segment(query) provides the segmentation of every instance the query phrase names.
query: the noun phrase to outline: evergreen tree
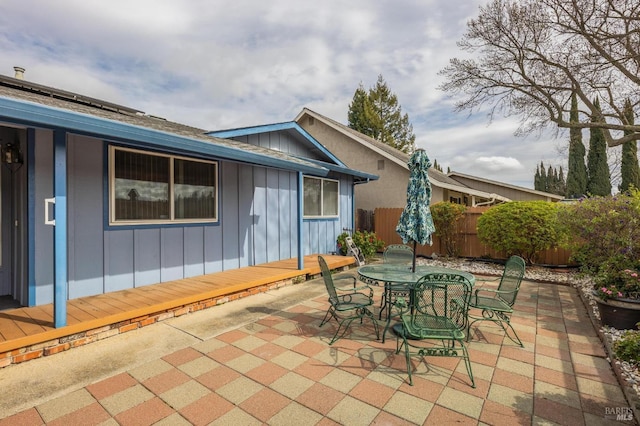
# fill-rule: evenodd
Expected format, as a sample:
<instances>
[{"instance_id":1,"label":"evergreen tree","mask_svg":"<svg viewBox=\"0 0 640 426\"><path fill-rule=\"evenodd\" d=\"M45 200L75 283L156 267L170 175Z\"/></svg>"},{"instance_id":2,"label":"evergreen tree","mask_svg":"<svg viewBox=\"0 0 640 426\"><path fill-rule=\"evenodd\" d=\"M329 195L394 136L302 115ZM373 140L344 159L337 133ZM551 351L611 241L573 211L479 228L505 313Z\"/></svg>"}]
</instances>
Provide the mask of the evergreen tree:
<instances>
[{"instance_id":1,"label":"evergreen tree","mask_svg":"<svg viewBox=\"0 0 640 426\"><path fill-rule=\"evenodd\" d=\"M372 131L369 121L367 118L367 110L370 109L369 104L368 95L364 88L362 83L360 83L354 94L352 102L349 106L348 115L348 127L349 127L363 134L370 135Z\"/></svg>"},{"instance_id":2,"label":"evergreen tree","mask_svg":"<svg viewBox=\"0 0 640 426\"><path fill-rule=\"evenodd\" d=\"M443 172L441 165L434 159L434 162L432 167L436 170Z\"/></svg>"},{"instance_id":3,"label":"evergreen tree","mask_svg":"<svg viewBox=\"0 0 640 426\"><path fill-rule=\"evenodd\" d=\"M349 107L348 117L349 127L406 153L411 153L415 148L415 136L407 114L403 115L396 96L388 87L382 76L380 74L375 85L366 94L361 84L354 94L353 100Z\"/></svg>"},{"instance_id":4,"label":"evergreen tree","mask_svg":"<svg viewBox=\"0 0 640 426\"><path fill-rule=\"evenodd\" d=\"M554 193L556 186L557 173L556 173L555 169L551 166L549 166L547 172L547 178L545 184L545 191L550 193Z\"/></svg>"},{"instance_id":5,"label":"evergreen tree","mask_svg":"<svg viewBox=\"0 0 640 426\"><path fill-rule=\"evenodd\" d=\"M606 144L603 132L601 128L590 128L590 135L589 150L587 158L587 169L588 173L587 186L587 194L595 196L602 196L611 195L611 189L610 172L607 160L606 151ZM596 97L594 104L598 109L600 108L598 99ZM598 118L592 117L592 121L596 122Z\"/></svg>"},{"instance_id":6,"label":"evergreen tree","mask_svg":"<svg viewBox=\"0 0 640 426\"><path fill-rule=\"evenodd\" d=\"M566 183L562 166L559 167L558 176L558 180L557 189L555 193L556 194L565 196L566 192Z\"/></svg>"},{"instance_id":7,"label":"evergreen tree","mask_svg":"<svg viewBox=\"0 0 640 426\"><path fill-rule=\"evenodd\" d=\"M582 131L578 128L570 128L570 134L568 164L568 169L566 181L566 189L565 196L568 198L576 198L587 194L587 171L585 161L586 150L582 138ZM570 117L570 123L576 123L579 121L577 98L575 93L573 93Z\"/></svg>"},{"instance_id":8,"label":"evergreen tree","mask_svg":"<svg viewBox=\"0 0 640 426\"><path fill-rule=\"evenodd\" d=\"M542 160L540 164L537 168L536 172L536 176L534 179L534 189L546 192L547 190L547 175L545 167Z\"/></svg>"},{"instance_id":9,"label":"evergreen tree","mask_svg":"<svg viewBox=\"0 0 640 426\"><path fill-rule=\"evenodd\" d=\"M627 192L632 187L640 190L640 169L638 161L637 146L637 141L630 141L623 144L622 150L621 171L621 183L619 186L619 192ZM634 123L634 114L631 103L628 98L625 103L624 114L628 124L633 125ZM625 135L630 132L625 131Z\"/></svg>"},{"instance_id":10,"label":"evergreen tree","mask_svg":"<svg viewBox=\"0 0 640 426\"><path fill-rule=\"evenodd\" d=\"M534 178L534 189L537 190L554 194L563 195L566 191L566 185L564 177L564 172L561 166L557 169L551 166L545 168L544 164L542 161L536 168L536 172Z\"/></svg>"}]
</instances>

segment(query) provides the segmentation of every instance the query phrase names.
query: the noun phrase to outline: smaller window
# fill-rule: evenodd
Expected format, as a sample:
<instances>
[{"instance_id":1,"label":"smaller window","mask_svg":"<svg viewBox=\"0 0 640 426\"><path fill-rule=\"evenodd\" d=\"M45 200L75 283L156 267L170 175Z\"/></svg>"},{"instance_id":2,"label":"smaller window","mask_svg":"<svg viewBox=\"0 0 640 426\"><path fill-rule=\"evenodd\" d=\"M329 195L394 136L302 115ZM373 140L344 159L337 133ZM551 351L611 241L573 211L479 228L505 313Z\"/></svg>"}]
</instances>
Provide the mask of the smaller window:
<instances>
[{"instance_id":1,"label":"smaller window","mask_svg":"<svg viewBox=\"0 0 640 426\"><path fill-rule=\"evenodd\" d=\"M303 189L304 217L337 217L339 214L339 182L335 180L309 177L304 176Z\"/></svg>"},{"instance_id":2,"label":"smaller window","mask_svg":"<svg viewBox=\"0 0 640 426\"><path fill-rule=\"evenodd\" d=\"M313 117L308 117L308 124L311 126L315 124L315 118Z\"/></svg>"},{"instance_id":3,"label":"smaller window","mask_svg":"<svg viewBox=\"0 0 640 426\"><path fill-rule=\"evenodd\" d=\"M378 160L377 167L378 170L384 170L385 166L385 164L384 160Z\"/></svg>"}]
</instances>

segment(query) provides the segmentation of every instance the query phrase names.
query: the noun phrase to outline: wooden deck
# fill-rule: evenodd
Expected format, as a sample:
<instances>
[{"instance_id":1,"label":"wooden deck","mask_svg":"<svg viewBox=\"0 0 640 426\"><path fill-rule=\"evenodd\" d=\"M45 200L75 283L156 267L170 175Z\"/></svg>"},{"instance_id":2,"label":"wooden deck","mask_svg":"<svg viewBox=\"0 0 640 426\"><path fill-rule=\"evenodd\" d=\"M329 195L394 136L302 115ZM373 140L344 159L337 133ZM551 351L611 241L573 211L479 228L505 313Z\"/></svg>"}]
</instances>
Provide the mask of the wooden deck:
<instances>
[{"instance_id":1,"label":"wooden deck","mask_svg":"<svg viewBox=\"0 0 640 426\"><path fill-rule=\"evenodd\" d=\"M53 328L53 304L0 311L0 366L27 360L29 351L33 358L61 351L82 344L82 340L97 340L99 337L89 338L116 329L112 334L137 328L164 319L216 305L224 301L260 292L297 279L305 279L321 274L316 255L305 256L303 270L297 270L297 258L231 270L99 295L69 300L67 304L67 327ZM353 265L355 261L354 257L324 255L331 269L339 269Z\"/></svg>"}]
</instances>

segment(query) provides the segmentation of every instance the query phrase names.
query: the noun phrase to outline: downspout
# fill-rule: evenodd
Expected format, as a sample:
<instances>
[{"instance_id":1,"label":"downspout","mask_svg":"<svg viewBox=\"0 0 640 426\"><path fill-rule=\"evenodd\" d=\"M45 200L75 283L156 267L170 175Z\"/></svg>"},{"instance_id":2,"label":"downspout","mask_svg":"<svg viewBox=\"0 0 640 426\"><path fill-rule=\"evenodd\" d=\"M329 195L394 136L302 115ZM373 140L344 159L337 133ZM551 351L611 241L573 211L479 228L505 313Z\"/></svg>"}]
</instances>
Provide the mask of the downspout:
<instances>
[{"instance_id":1,"label":"downspout","mask_svg":"<svg viewBox=\"0 0 640 426\"><path fill-rule=\"evenodd\" d=\"M352 232L356 232L355 225L356 218L355 197L355 186L361 184L369 183L370 182L370 178L366 178L366 180L362 181L354 181L352 185L353 186L352 193L352 197L351 201L352 205L352 227L351 225Z\"/></svg>"},{"instance_id":2,"label":"downspout","mask_svg":"<svg viewBox=\"0 0 640 426\"><path fill-rule=\"evenodd\" d=\"M475 207L489 205L495 202L495 198L491 198L490 200L483 202L475 204Z\"/></svg>"},{"instance_id":3,"label":"downspout","mask_svg":"<svg viewBox=\"0 0 640 426\"><path fill-rule=\"evenodd\" d=\"M302 270L304 268L303 249L302 240L303 218L303 176L302 172L298 172L298 180L297 184L298 188L297 207L298 219L297 224L298 254L298 270Z\"/></svg>"}]
</instances>

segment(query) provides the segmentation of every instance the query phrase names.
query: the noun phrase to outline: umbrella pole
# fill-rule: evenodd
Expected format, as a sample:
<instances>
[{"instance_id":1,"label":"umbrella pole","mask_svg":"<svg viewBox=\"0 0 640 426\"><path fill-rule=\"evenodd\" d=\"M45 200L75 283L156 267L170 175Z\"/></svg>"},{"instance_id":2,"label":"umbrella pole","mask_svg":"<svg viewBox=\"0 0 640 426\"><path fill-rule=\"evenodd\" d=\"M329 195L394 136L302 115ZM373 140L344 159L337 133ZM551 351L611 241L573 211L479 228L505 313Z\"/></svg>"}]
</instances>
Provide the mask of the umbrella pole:
<instances>
[{"instance_id":1,"label":"umbrella pole","mask_svg":"<svg viewBox=\"0 0 640 426\"><path fill-rule=\"evenodd\" d=\"M416 249L417 243L414 239L413 246L413 255L412 268L412 272L415 273L416 263Z\"/></svg>"}]
</instances>

